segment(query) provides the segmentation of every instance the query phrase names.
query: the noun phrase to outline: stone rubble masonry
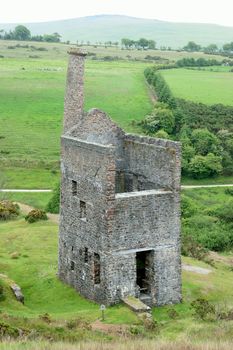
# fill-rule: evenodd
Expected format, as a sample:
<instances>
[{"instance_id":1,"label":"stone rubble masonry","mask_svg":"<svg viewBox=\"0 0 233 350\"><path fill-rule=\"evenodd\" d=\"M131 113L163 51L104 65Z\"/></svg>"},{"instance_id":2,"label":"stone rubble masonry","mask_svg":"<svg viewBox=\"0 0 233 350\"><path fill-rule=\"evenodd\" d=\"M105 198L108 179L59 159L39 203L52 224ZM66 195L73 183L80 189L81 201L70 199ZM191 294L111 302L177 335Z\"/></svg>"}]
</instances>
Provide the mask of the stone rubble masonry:
<instances>
[{"instance_id":1,"label":"stone rubble masonry","mask_svg":"<svg viewBox=\"0 0 233 350\"><path fill-rule=\"evenodd\" d=\"M64 133L61 139L61 200L59 246L59 278L72 286L86 298L108 305L117 303L127 296L140 297L138 261L141 252L145 252L146 266L145 271L148 287L146 291L150 298L151 305L161 305L181 302L180 210L180 188L181 144L173 141L128 134L122 130L103 112L97 109L93 109L86 113L83 110L83 94L84 54L77 50L70 51L65 104Z\"/></svg>"}]
</instances>

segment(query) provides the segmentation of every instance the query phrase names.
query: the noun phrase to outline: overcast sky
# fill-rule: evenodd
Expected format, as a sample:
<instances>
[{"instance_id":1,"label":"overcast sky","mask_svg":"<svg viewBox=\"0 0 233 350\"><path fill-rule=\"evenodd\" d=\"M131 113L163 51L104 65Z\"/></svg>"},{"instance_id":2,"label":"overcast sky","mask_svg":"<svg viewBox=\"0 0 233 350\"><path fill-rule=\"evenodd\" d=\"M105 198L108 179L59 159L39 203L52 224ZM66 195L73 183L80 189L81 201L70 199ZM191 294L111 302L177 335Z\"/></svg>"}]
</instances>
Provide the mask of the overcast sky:
<instances>
[{"instance_id":1,"label":"overcast sky","mask_svg":"<svg viewBox=\"0 0 233 350\"><path fill-rule=\"evenodd\" d=\"M229 26L233 26L233 0L141 0L54 0L0 0L0 23L17 22L15 23L32 22L37 22L80 17L101 14L120 14L137 17L157 19L178 22L189 22L214 23Z\"/></svg>"}]
</instances>

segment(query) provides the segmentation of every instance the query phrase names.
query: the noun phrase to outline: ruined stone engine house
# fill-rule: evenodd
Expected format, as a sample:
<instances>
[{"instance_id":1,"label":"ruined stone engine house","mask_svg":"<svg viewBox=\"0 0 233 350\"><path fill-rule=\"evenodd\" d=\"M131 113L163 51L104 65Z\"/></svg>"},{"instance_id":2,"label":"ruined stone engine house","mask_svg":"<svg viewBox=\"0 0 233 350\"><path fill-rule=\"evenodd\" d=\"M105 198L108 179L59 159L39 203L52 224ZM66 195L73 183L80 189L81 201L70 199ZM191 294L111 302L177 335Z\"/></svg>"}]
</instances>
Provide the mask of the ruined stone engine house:
<instances>
[{"instance_id":1,"label":"ruined stone engine house","mask_svg":"<svg viewBox=\"0 0 233 350\"><path fill-rule=\"evenodd\" d=\"M84 296L94 301L108 305L120 302L126 296L134 296L151 305L161 305L180 302L181 298L180 220L180 144L172 141L128 134L121 129L103 112L97 109L91 109L87 114L83 110L84 93L83 88L85 54L76 49L70 49L64 117L64 132L61 139L61 169L62 173L59 250L59 278L72 286Z\"/></svg>"}]
</instances>

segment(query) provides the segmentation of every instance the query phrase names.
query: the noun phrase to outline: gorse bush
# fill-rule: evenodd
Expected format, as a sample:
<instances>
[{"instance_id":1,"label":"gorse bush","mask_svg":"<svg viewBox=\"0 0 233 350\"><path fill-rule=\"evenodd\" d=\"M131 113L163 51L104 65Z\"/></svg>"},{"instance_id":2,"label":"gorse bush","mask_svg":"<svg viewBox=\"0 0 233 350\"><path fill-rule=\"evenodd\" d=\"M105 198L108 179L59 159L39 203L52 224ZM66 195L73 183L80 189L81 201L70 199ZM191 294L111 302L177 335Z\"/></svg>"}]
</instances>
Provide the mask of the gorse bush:
<instances>
[{"instance_id":1,"label":"gorse bush","mask_svg":"<svg viewBox=\"0 0 233 350\"><path fill-rule=\"evenodd\" d=\"M32 210L25 216L25 220L29 223L33 223L38 221L41 220L47 220L48 218L45 211L38 209L34 209Z\"/></svg>"},{"instance_id":2,"label":"gorse bush","mask_svg":"<svg viewBox=\"0 0 233 350\"><path fill-rule=\"evenodd\" d=\"M12 338L16 338L19 337L20 333L20 330L17 328L5 322L0 321L0 339L8 337Z\"/></svg>"},{"instance_id":3,"label":"gorse bush","mask_svg":"<svg viewBox=\"0 0 233 350\"><path fill-rule=\"evenodd\" d=\"M183 221L183 241L185 242L186 237L192 237L194 242L195 242L209 250L220 251L227 250L231 248L233 244L233 230L228 228L230 227L221 223L218 218L198 213L198 214L184 220ZM195 256L192 254L193 258Z\"/></svg>"},{"instance_id":4,"label":"gorse bush","mask_svg":"<svg viewBox=\"0 0 233 350\"><path fill-rule=\"evenodd\" d=\"M197 212L197 208L193 200L190 198L184 195L182 195L181 206L181 212L182 218L188 218L192 216Z\"/></svg>"},{"instance_id":5,"label":"gorse bush","mask_svg":"<svg viewBox=\"0 0 233 350\"><path fill-rule=\"evenodd\" d=\"M46 211L50 213L54 213L57 214L59 213L60 205L60 184L59 182L55 188L54 188L52 196L48 203L46 207Z\"/></svg>"},{"instance_id":6,"label":"gorse bush","mask_svg":"<svg viewBox=\"0 0 233 350\"><path fill-rule=\"evenodd\" d=\"M200 260L204 261L208 261L207 253L208 251L204 246L199 243L190 235L183 235L182 238L182 242L181 251L182 255L187 256Z\"/></svg>"},{"instance_id":7,"label":"gorse bush","mask_svg":"<svg viewBox=\"0 0 233 350\"><path fill-rule=\"evenodd\" d=\"M8 220L14 218L18 216L20 212L19 206L11 201L7 200L1 200L0 203L0 220Z\"/></svg>"},{"instance_id":8,"label":"gorse bush","mask_svg":"<svg viewBox=\"0 0 233 350\"><path fill-rule=\"evenodd\" d=\"M233 199L230 199L230 200L222 205L214 211L214 214L221 220L227 223L231 223L233 226Z\"/></svg>"},{"instance_id":9,"label":"gorse bush","mask_svg":"<svg viewBox=\"0 0 233 350\"><path fill-rule=\"evenodd\" d=\"M4 289L2 282L0 280L0 302L4 300L5 300Z\"/></svg>"},{"instance_id":10,"label":"gorse bush","mask_svg":"<svg viewBox=\"0 0 233 350\"><path fill-rule=\"evenodd\" d=\"M215 316L215 306L210 302L206 299L202 298L198 298L191 303L191 307L193 308L194 312L194 316L199 319L204 320L214 320Z\"/></svg>"},{"instance_id":11,"label":"gorse bush","mask_svg":"<svg viewBox=\"0 0 233 350\"><path fill-rule=\"evenodd\" d=\"M233 196L233 188L227 188L225 191L226 194L232 196Z\"/></svg>"},{"instance_id":12,"label":"gorse bush","mask_svg":"<svg viewBox=\"0 0 233 350\"><path fill-rule=\"evenodd\" d=\"M226 194L224 189L197 189L193 191L189 189L182 194L181 202L182 224L182 254L197 258L206 261L204 254L202 258L202 248L206 249L204 250L224 251L232 249L233 245L233 199Z\"/></svg>"}]
</instances>

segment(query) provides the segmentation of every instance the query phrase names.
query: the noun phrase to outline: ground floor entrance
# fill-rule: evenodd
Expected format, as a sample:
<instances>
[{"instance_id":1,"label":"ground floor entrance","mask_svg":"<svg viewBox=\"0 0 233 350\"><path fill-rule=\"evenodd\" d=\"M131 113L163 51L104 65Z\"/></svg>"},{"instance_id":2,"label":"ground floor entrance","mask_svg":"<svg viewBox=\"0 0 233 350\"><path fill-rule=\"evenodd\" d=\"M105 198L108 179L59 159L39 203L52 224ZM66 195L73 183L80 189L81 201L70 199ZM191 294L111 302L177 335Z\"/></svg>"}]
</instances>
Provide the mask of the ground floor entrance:
<instances>
[{"instance_id":1,"label":"ground floor entrance","mask_svg":"<svg viewBox=\"0 0 233 350\"><path fill-rule=\"evenodd\" d=\"M150 295L151 293L151 287L153 279L154 268L153 267L153 251L149 250L150 251L141 251L136 253L136 282L140 290L140 295L145 294Z\"/></svg>"}]
</instances>

